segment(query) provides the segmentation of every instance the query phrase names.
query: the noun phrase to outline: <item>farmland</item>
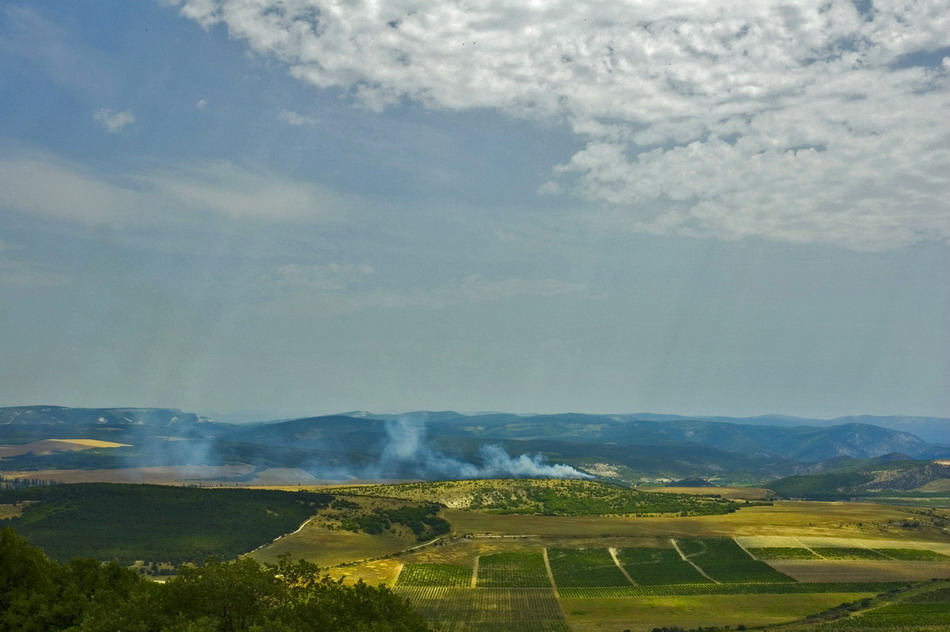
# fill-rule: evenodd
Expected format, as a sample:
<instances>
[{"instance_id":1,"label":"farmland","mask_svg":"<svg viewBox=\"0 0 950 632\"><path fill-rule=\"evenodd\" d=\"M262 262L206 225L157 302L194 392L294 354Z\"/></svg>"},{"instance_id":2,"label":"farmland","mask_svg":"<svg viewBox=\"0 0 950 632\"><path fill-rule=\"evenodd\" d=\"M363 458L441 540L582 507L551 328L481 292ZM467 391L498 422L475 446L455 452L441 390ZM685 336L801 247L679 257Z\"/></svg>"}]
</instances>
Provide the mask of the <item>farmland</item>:
<instances>
[{"instance_id":1,"label":"farmland","mask_svg":"<svg viewBox=\"0 0 950 632\"><path fill-rule=\"evenodd\" d=\"M618 555L621 563L640 586L678 584L693 584L712 583L709 579L700 574L694 566L683 560L673 548L640 548L622 548Z\"/></svg>"},{"instance_id":2,"label":"farmland","mask_svg":"<svg viewBox=\"0 0 950 632\"><path fill-rule=\"evenodd\" d=\"M398 581L400 586L411 586L422 587L426 586L449 587L468 587L471 582L472 570L468 567L446 564L418 564L406 564L401 570Z\"/></svg>"},{"instance_id":3,"label":"farmland","mask_svg":"<svg viewBox=\"0 0 950 632\"><path fill-rule=\"evenodd\" d=\"M556 583L559 588L597 586L595 587L629 586L630 582L625 576L623 572L615 563L607 549L551 549L548 554L550 563Z\"/></svg>"},{"instance_id":4,"label":"farmland","mask_svg":"<svg viewBox=\"0 0 950 632\"><path fill-rule=\"evenodd\" d=\"M420 490L439 490L439 486L366 486L357 496L350 485L291 493L263 490L177 488L174 496L218 500L231 504L230 494L267 494L264 504L235 505L226 510L232 525L218 528L225 533L248 527L248 515L267 520L293 515L295 520L275 534L288 533L250 553L257 561L274 562L283 554L317 563L348 583L363 579L371 584L386 583L416 606L425 617L445 630L484 632L508 630L547 632L642 632L665 626L721 626L791 624L802 617L848 602L864 603L882 592L905 590L910 581L950 575L950 537L918 518L913 509L871 504L778 501L770 505L741 505L739 512L700 515L551 515L497 512L499 508L445 509L423 501ZM51 497L42 502L22 503L19 508L39 525L62 514ZM88 516L112 516L103 507L124 508L125 504L89 493L98 508L85 510ZM463 499L460 493L474 484L467 480L465 486L445 484L446 496L432 496L429 500ZM296 516L277 502L304 503L319 498L320 502ZM938 605L900 606L919 615L940 615ZM894 621L907 614L882 603L882 621ZM393 488L416 490L400 499L384 498L382 491ZM154 523L176 512L156 500ZM492 481L487 487L519 489L520 482ZM162 495L150 486L138 485L128 493ZM171 529L184 533L202 521L194 520ZM6 501L27 500L22 489ZM28 492L40 500L45 487ZM206 513L220 513L213 501ZM117 540L130 537L117 530Z\"/></svg>"},{"instance_id":5,"label":"farmland","mask_svg":"<svg viewBox=\"0 0 950 632\"><path fill-rule=\"evenodd\" d=\"M523 553L513 552L482 556L479 561L477 581L478 586L488 588L549 588L550 584L542 552Z\"/></svg>"},{"instance_id":6,"label":"farmland","mask_svg":"<svg viewBox=\"0 0 950 632\"><path fill-rule=\"evenodd\" d=\"M700 568L715 581L726 583L756 583L789 582L795 581L790 577L778 572L763 562L753 560L733 539L687 539L681 540L676 544L686 557Z\"/></svg>"},{"instance_id":7,"label":"farmland","mask_svg":"<svg viewBox=\"0 0 950 632\"><path fill-rule=\"evenodd\" d=\"M569 632L559 604L551 589L547 588L505 590L501 589L429 588L397 588L397 594L407 598L413 607L429 620L437 622L441 631L448 632L508 632L514 628L522 632Z\"/></svg>"}]
</instances>

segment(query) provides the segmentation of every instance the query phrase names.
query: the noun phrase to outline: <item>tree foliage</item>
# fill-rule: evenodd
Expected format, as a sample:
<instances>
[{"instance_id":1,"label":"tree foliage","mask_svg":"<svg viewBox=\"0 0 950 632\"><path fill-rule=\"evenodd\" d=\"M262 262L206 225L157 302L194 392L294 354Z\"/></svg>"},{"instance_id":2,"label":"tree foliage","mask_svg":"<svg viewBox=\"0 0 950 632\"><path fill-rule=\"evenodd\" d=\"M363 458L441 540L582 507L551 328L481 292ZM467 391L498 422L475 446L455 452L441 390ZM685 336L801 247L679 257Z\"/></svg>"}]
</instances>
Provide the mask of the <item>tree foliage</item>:
<instances>
[{"instance_id":1,"label":"tree foliage","mask_svg":"<svg viewBox=\"0 0 950 632\"><path fill-rule=\"evenodd\" d=\"M178 575L163 584L154 583L113 562L105 564L92 559L75 559L66 564L58 564L7 528L0 533L0 632L205 632L310 632L316 630L366 632L424 632L429 629L423 619L409 607L406 601L383 586L371 587L362 582L349 586L320 573L320 569L308 562L281 559L278 564L260 564L248 557L226 562L211 558L202 565L184 566Z\"/></svg>"}]
</instances>

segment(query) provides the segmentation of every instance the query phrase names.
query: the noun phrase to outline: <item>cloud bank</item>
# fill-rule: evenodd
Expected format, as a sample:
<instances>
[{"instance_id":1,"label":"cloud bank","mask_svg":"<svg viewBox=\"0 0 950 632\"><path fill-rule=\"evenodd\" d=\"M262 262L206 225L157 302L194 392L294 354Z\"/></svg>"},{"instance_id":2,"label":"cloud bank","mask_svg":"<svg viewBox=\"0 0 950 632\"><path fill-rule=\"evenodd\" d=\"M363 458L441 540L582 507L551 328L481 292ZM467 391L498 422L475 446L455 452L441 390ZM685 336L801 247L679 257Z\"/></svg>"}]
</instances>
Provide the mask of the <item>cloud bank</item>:
<instances>
[{"instance_id":1,"label":"cloud bank","mask_svg":"<svg viewBox=\"0 0 950 632\"><path fill-rule=\"evenodd\" d=\"M540 191L550 194L574 193L603 209L589 218L611 229L732 239L755 236L791 242L824 243L856 249L886 249L921 241L950 239L950 78L950 2L942 0L852 2L848 0L806 0L794 3L695 2L678 0L523 3L514 0L353 2L338 3L327 0L186 0L178 4L181 14L209 28L220 23L258 54L282 61L294 77L320 88L340 90L367 109L378 111L408 99L441 111L493 108L523 119L568 125L586 146L563 165L552 165L551 182ZM288 112L285 123L302 123Z\"/></svg>"}]
</instances>

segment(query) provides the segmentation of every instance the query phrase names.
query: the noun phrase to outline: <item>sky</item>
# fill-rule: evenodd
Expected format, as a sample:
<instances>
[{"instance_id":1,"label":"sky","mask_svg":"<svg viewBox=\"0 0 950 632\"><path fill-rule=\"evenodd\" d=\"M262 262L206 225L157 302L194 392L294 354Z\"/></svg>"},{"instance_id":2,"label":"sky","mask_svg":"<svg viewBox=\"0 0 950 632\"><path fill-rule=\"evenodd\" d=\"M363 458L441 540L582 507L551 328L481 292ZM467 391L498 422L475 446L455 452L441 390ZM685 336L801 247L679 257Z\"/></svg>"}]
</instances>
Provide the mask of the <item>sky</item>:
<instances>
[{"instance_id":1,"label":"sky","mask_svg":"<svg viewBox=\"0 0 950 632\"><path fill-rule=\"evenodd\" d=\"M244 412L264 418L345 411L651 412L743 416L772 413L824 418L855 414L950 415L950 0L781 2L418 0L105 0L94 2L0 2L0 405L161 406L222 415Z\"/></svg>"}]
</instances>

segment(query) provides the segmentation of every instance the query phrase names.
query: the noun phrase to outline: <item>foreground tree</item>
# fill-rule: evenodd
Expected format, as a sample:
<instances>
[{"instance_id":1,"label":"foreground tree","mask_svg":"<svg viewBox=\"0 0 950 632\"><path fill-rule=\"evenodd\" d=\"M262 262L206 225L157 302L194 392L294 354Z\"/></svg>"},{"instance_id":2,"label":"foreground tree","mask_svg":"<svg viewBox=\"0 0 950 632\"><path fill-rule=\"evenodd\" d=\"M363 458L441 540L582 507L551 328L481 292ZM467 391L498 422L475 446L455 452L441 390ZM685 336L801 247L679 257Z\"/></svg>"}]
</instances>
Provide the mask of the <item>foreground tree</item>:
<instances>
[{"instance_id":1,"label":"foreground tree","mask_svg":"<svg viewBox=\"0 0 950 632\"><path fill-rule=\"evenodd\" d=\"M321 573L319 568L307 562L281 559L279 563L262 565L247 557L225 562L212 559L199 566L187 566L165 584L156 584L114 563L104 564L94 560L74 560L65 565L58 565L7 528L0 533L0 632L113 632L117 630L135 632L428 632L429 626L402 599L385 587L371 587L361 582L350 587Z\"/></svg>"}]
</instances>

